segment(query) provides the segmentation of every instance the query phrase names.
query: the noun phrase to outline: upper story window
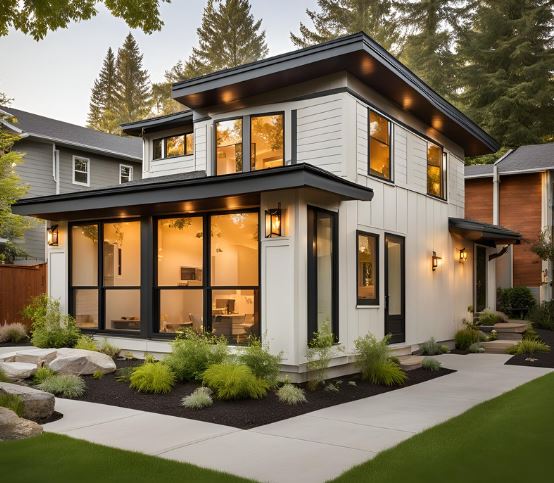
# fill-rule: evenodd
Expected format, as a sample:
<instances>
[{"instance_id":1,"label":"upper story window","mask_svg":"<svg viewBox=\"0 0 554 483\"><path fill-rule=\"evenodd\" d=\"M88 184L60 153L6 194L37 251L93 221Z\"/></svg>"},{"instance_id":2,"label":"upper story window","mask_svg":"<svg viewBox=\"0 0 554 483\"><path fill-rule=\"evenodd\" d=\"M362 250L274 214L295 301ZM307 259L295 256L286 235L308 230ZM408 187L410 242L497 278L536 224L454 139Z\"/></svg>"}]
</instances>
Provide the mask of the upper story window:
<instances>
[{"instance_id":1,"label":"upper story window","mask_svg":"<svg viewBox=\"0 0 554 483\"><path fill-rule=\"evenodd\" d=\"M216 174L220 175L241 172L243 169L243 151L242 147L243 129L243 125L242 118L220 121L215 123L216 139Z\"/></svg>"},{"instance_id":2,"label":"upper story window","mask_svg":"<svg viewBox=\"0 0 554 483\"><path fill-rule=\"evenodd\" d=\"M194 133L185 133L187 134L182 134L160 138L153 140L153 160L192 155L194 152Z\"/></svg>"},{"instance_id":3,"label":"upper story window","mask_svg":"<svg viewBox=\"0 0 554 483\"><path fill-rule=\"evenodd\" d=\"M432 196L439 197L437 198L445 199L445 185L446 163L446 156L443 152L442 147L431 142L428 142L427 149L427 193Z\"/></svg>"},{"instance_id":4,"label":"upper story window","mask_svg":"<svg viewBox=\"0 0 554 483\"><path fill-rule=\"evenodd\" d=\"M284 131L283 126L284 114L277 114L257 115L251 117L251 170L257 170L276 167L284 165Z\"/></svg>"},{"instance_id":5,"label":"upper story window","mask_svg":"<svg viewBox=\"0 0 554 483\"><path fill-rule=\"evenodd\" d=\"M119 169L120 167L119 178L119 183L121 184L132 181L133 179L133 168L132 166L120 164Z\"/></svg>"},{"instance_id":6,"label":"upper story window","mask_svg":"<svg viewBox=\"0 0 554 483\"><path fill-rule=\"evenodd\" d=\"M392 157L391 153L392 123L385 117L373 111L369 111L369 174L375 176L388 180L392 180Z\"/></svg>"},{"instance_id":7,"label":"upper story window","mask_svg":"<svg viewBox=\"0 0 554 483\"><path fill-rule=\"evenodd\" d=\"M78 156L73 156L73 176L72 180L73 184L81 185L86 186L90 186L90 159Z\"/></svg>"}]
</instances>

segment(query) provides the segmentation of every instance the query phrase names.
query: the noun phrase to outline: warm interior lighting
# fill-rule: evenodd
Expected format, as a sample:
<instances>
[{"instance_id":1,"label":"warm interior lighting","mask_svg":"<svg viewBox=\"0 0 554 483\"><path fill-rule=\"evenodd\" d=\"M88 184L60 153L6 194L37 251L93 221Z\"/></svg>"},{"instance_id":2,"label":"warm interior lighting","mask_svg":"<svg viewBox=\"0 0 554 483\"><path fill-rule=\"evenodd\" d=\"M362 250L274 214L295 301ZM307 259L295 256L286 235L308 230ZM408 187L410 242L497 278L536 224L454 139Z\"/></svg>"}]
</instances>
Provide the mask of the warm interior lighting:
<instances>
[{"instance_id":1,"label":"warm interior lighting","mask_svg":"<svg viewBox=\"0 0 554 483\"><path fill-rule=\"evenodd\" d=\"M441 261L442 259L442 257L437 256L436 252L434 251L433 250L432 259L432 270L435 271L438 267L440 259Z\"/></svg>"},{"instance_id":2,"label":"warm interior lighting","mask_svg":"<svg viewBox=\"0 0 554 483\"><path fill-rule=\"evenodd\" d=\"M464 263L467 261L468 255L468 254L465 248L461 248L463 249L459 249L459 261L460 263Z\"/></svg>"},{"instance_id":3,"label":"warm interior lighting","mask_svg":"<svg viewBox=\"0 0 554 483\"><path fill-rule=\"evenodd\" d=\"M279 237L282 235L281 226L281 222L282 214L281 205L282 204L278 203L278 207L273 209L266 210L265 214L266 220L266 238Z\"/></svg>"},{"instance_id":4,"label":"warm interior lighting","mask_svg":"<svg viewBox=\"0 0 554 483\"><path fill-rule=\"evenodd\" d=\"M47 230L48 233L47 238L49 247L50 246L58 246L58 225L53 225Z\"/></svg>"}]
</instances>

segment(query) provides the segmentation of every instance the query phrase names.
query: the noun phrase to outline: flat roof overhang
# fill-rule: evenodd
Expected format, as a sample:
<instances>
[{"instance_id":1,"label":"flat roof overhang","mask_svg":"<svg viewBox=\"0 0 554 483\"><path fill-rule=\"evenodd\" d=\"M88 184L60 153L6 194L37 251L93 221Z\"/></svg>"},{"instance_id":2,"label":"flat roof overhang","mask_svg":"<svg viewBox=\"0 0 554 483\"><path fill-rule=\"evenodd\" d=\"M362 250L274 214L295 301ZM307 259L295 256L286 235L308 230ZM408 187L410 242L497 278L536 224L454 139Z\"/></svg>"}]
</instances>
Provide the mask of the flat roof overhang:
<instances>
[{"instance_id":1,"label":"flat roof overhang","mask_svg":"<svg viewBox=\"0 0 554 483\"><path fill-rule=\"evenodd\" d=\"M357 33L322 44L265 59L233 68L220 71L201 77L175 83L172 88L172 97L189 108L196 109L234 102L241 99L324 76L339 71L348 71L385 97L390 99L406 111L411 113L464 148L466 155L473 156L495 152L499 147L498 143L475 123L444 99L389 53L364 33Z\"/></svg>"},{"instance_id":2,"label":"flat roof overhang","mask_svg":"<svg viewBox=\"0 0 554 483\"><path fill-rule=\"evenodd\" d=\"M252 172L208 177L202 172L196 172L179 175L145 179L113 187L19 200L12 208L13 213L57 221L66 220L90 219L96 217L124 217L149 214L181 212L202 210L252 206L259 204L259 194L264 192L300 188L306 188L333 194L343 200L355 200L370 201L373 197L373 190L344 179L308 164L293 165Z\"/></svg>"},{"instance_id":3,"label":"flat roof overhang","mask_svg":"<svg viewBox=\"0 0 554 483\"><path fill-rule=\"evenodd\" d=\"M498 245L517 244L521 243L522 237L520 233L508 229L497 225L488 224L460 218L449 218L449 231L460 235L464 238L485 245L493 247Z\"/></svg>"},{"instance_id":4,"label":"flat roof overhang","mask_svg":"<svg viewBox=\"0 0 554 483\"><path fill-rule=\"evenodd\" d=\"M193 115L192 111L185 111L174 113L167 115L155 117L129 123L125 123L121 125L122 130L125 134L133 136L141 136L147 132L154 132L163 129L168 129L172 127L179 127L186 123L193 123Z\"/></svg>"}]
</instances>

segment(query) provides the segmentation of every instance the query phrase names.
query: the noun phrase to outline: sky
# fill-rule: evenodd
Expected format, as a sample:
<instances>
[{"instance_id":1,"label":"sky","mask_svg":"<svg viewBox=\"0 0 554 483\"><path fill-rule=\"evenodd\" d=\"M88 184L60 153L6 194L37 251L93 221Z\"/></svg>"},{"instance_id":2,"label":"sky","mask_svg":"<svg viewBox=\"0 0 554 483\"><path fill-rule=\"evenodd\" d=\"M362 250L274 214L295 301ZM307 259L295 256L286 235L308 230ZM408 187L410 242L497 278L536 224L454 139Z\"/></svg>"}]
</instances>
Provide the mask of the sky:
<instances>
[{"instance_id":1,"label":"sky","mask_svg":"<svg viewBox=\"0 0 554 483\"><path fill-rule=\"evenodd\" d=\"M85 126L91 88L99 72L107 50L111 46L116 52L130 29L122 20L113 17L101 6L98 15L91 20L70 24L68 28L49 33L43 40L37 41L16 31L10 31L8 35L0 38L0 60L3 67L0 73L0 91L13 98L12 107ZM206 0L172 0L172 4L162 4L161 16L165 24L161 31L148 35L139 30L131 30L136 39L143 54L143 65L149 72L153 83L162 80L165 71L171 68L178 60L187 58L197 42L196 30L200 23ZM256 19L261 18L270 54L274 55L295 49L290 39L290 32L298 32L299 21L307 21L306 8L315 9L317 0L251 0L253 14Z\"/></svg>"}]
</instances>

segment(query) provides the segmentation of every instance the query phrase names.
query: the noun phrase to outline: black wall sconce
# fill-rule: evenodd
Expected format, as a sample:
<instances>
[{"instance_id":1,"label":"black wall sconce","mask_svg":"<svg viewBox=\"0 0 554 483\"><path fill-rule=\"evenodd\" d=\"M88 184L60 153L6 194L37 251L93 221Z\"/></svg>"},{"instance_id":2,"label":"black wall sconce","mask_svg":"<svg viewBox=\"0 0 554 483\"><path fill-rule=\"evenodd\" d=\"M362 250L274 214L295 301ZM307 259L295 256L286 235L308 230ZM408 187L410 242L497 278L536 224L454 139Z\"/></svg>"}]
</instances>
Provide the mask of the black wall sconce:
<instances>
[{"instance_id":1,"label":"black wall sconce","mask_svg":"<svg viewBox=\"0 0 554 483\"><path fill-rule=\"evenodd\" d=\"M466 248L461 248L463 249L459 249L459 261L460 263L464 263L467 261L468 255Z\"/></svg>"},{"instance_id":2,"label":"black wall sconce","mask_svg":"<svg viewBox=\"0 0 554 483\"><path fill-rule=\"evenodd\" d=\"M270 209L265 211L266 231L266 238L281 237L282 235L282 216L281 203L278 203L277 208Z\"/></svg>"},{"instance_id":3,"label":"black wall sconce","mask_svg":"<svg viewBox=\"0 0 554 483\"><path fill-rule=\"evenodd\" d=\"M58 246L58 225L53 225L47 229L47 237L48 245L51 246Z\"/></svg>"},{"instance_id":4,"label":"black wall sconce","mask_svg":"<svg viewBox=\"0 0 554 483\"><path fill-rule=\"evenodd\" d=\"M441 259L442 261L442 257L437 256L436 251L433 251L432 258L432 269L434 272L438 268L439 262Z\"/></svg>"}]
</instances>

